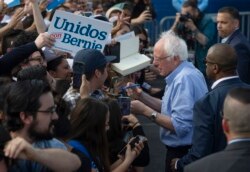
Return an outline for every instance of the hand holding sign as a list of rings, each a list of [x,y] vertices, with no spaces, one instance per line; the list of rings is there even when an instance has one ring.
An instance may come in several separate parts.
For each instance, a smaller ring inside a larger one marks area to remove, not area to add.
[[[38,34],[40,35],[36,38],[35,43],[38,49],[39,49],[46,46],[48,47],[52,47],[54,45],[55,39],[52,37],[46,32],[44,33]]]

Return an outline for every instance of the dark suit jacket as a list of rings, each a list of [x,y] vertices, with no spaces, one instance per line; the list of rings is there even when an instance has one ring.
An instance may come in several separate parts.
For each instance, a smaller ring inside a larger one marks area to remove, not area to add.
[[[236,142],[228,145],[225,150],[211,155],[206,157],[191,164],[186,167],[185,168],[185,172],[249,172],[250,170],[250,161],[249,163],[250,157],[250,141],[239,141],[241,142]]]
[[[222,109],[225,97],[229,90],[236,87],[246,87],[250,88],[250,86],[244,83],[238,78],[231,79],[225,80],[221,82],[211,91],[195,103],[194,108],[193,121],[193,125],[194,131],[192,139],[192,146],[189,152],[178,161],[177,166],[178,171],[183,171],[183,167],[207,155],[223,150],[226,146],[226,139],[222,127],[222,118],[220,114]]]
[[[234,47],[237,53],[238,57],[238,59],[237,70],[241,80],[246,83],[250,84],[250,45],[248,41],[244,35],[238,30],[236,30],[229,38],[225,43],[229,44]]]

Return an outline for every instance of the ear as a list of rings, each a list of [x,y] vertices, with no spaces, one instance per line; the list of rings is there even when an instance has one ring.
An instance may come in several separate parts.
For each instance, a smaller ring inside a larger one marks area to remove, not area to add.
[[[230,128],[229,127],[228,120],[223,118],[222,122],[222,126],[223,130],[226,135],[229,133],[230,133]]]
[[[235,19],[234,20],[234,25],[235,29],[239,28],[239,20]]]
[[[175,56],[173,57],[174,63],[175,65],[179,65],[180,61],[180,57],[179,56]]]
[[[97,78],[101,77],[102,73],[97,69],[95,71],[95,75]]]
[[[48,71],[50,75],[54,78],[55,78],[56,74],[56,72],[51,70],[49,71]]]
[[[213,66],[213,70],[215,74],[219,73],[220,69],[219,65],[215,64]]]
[[[20,112],[20,118],[24,124],[28,125],[32,123],[33,121],[33,117],[30,115],[28,115],[24,112]]]

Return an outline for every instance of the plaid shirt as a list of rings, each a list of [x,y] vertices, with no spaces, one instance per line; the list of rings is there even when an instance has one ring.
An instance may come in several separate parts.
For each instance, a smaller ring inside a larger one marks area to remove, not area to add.
[[[74,87],[70,87],[66,93],[64,94],[63,98],[69,107],[71,111],[72,111],[74,107],[75,107],[77,102],[80,98],[80,94],[78,90],[73,88]]]
[[[68,90],[63,97],[63,98],[68,105],[71,111],[72,111],[75,106],[76,106],[77,102],[80,98],[80,94],[78,90],[71,87],[69,90],[68,88]],[[102,91],[98,89],[99,90],[96,90],[90,94],[90,97],[100,100],[105,98],[105,96]]]

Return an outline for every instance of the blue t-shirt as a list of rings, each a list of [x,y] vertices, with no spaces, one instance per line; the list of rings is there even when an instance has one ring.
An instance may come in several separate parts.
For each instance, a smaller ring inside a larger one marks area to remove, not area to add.
[[[52,171],[45,166],[39,163],[33,161],[27,160],[17,160],[9,167],[8,171],[11,172],[44,172],[48,172]],[[31,145],[35,148],[45,149],[48,148],[55,148],[67,150],[67,148],[63,143],[56,139],[52,139],[50,140],[46,140],[35,142]]]

